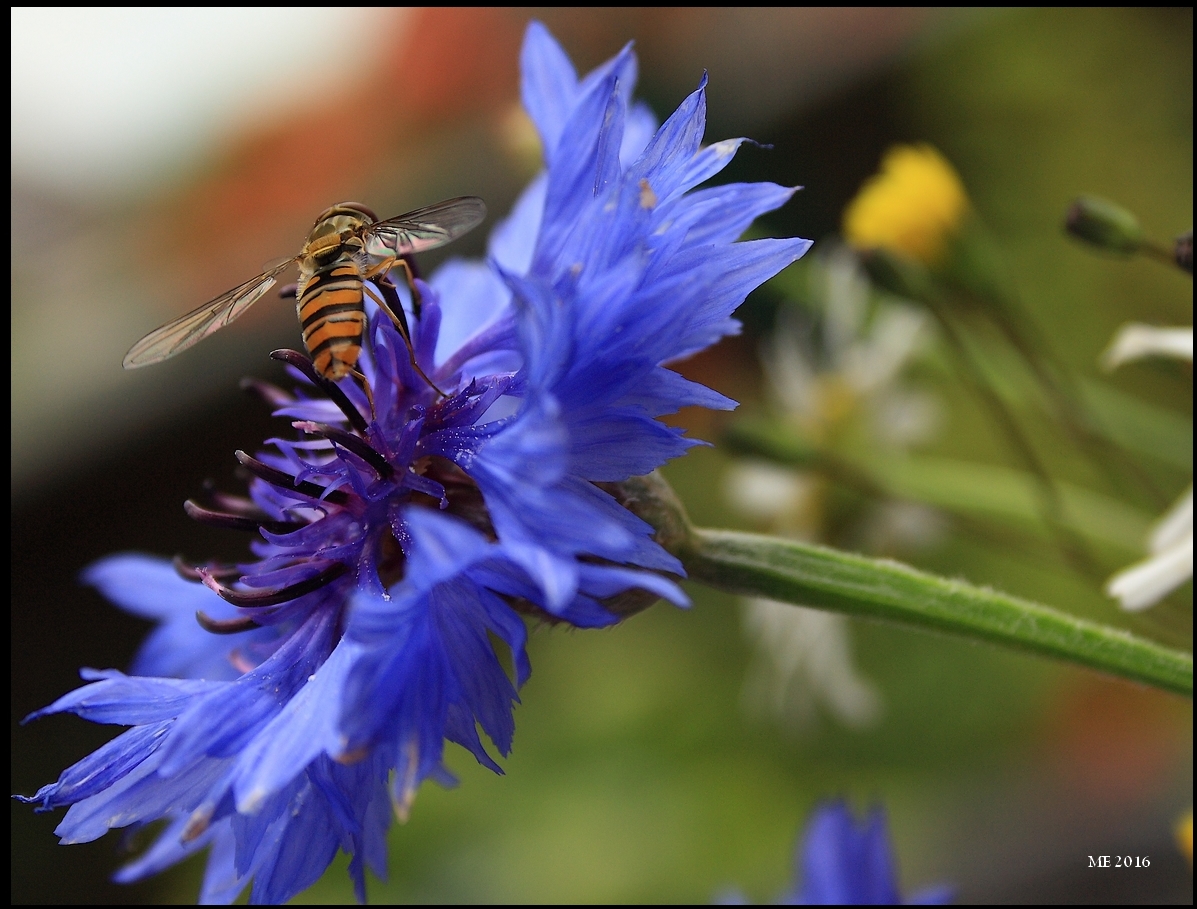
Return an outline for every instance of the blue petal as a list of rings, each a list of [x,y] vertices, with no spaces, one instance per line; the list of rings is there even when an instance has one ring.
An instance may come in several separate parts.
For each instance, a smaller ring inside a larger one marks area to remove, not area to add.
[[[233,772],[234,793],[238,810],[245,813],[256,812],[268,796],[277,792],[292,781],[299,772],[323,754],[339,755],[342,744],[336,720],[346,676],[361,647],[343,639],[313,676],[279,713],[264,725],[236,759]]]
[[[545,282],[504,273],[504,278],[513,293],[520,318],[520,335],[525,358],[529,384],[535,388],[550,388],[568,369],[574,354],[573,325],[569,319],[569,313],[553,288]]]
[[[485,593],[472,585],[458,584],[444,587],[432,593],[430,603],[440,640],[450,663],[455,669],[464,704],[503,755],[509,753],[514,733],[512,704],[519,701],[516,691],[506,676],[487,636],[488,624],[479,600]]]
[[[658,120],[650,107],[642,102],[636,102],[631,107],[625,124],[620,156],[621,165],[626,169],[642,154],[658,127]]]
[[[17,800],[40,805],[40,811],[67,805],[98,794],[125,777],[154,752],[169,724],[164,722],[135,727],[121,734],[63,772],[55,783],[43,787],[32,797],[17,796]]]
[[[223,683],[218,692],[210,692],[196,698],[179,717],[177,725],[161,749],[164,774],[175,774],[199,756],[226,758],[236,756],[252,741],[263,725],[280,712],[285,704],[300,691],[328,656],[335,616],[327,609],[315,612],[269,659],[233,683]]]
[[[670,229],[675,230],[686,226],[685,243],[691,247],[728,243],[737,240],[756,218],[785,204],[797,190],[770,183],[736,183],[696,190],[676,200],[667,211],[673,222]]]
[[[698,89],[685,99],[675,112],[664,123],[650,142],[642,155],[629,169],[628,180],[634,182],[646,179],[659,201],[667,200],[677,192],[690,189],[694,183],[682,184],[688,175],[688,163],[698,152],[705,129],[706,115],[705,85],[707,80],[704,74]]]
[[[631,589],[640,589],[653,593],[680,606],[688,606],[690,601],[675,583],[657,574],[614,566],[582,564],[580,586],[589,595],[599,598],[611,597]]]
[[[667,274],[662,276],[662,289],[651,302],[657,304],[663,313],[672,311],[676,316],[669,338],[673,352],[669,358],[681,358],[703,349],[716,341],[733,327],[728,317],[743,301],[749,292],[799,258],[810,248],[811,240],[796,239],[764,239],[737,243],[722,247],[706,247],[682,252],[669,263]],[[691,304],[682,312],[674,301],[678,290],[676,278],[693,286],[705,282],[687,281],[687,275],[704,274],[715,275],[705,287],[701,298],[687,300]]]
[[[214,679],[233,679],[238,674],[229,661],[231,647],[273,638],[276,633],[266,628],[233,639],[208,633],[196,622],[196,613],[201,612],[218,621],[238,617],[238,610],[201,584],[182,579],[169,560],[132,553],[108,556],[89,566],[81,575],[83,582],[94,586],[108,599],[128,612],[162,623],[144,641],[129,669],[132,675]]]
[[[488,242],[488,256],[499,265],[502,271],[512,274],[523,274],[530,269],[543,214],[548,181],[547,172],[541,172],[525,189],[517,200],[510,215],[496,226]]]
[[[442,264],[431,280],[431,284],[448,304],[438,337],[435,358],[437,364],[444,363],[472,337],[483,331],[504,312],[510,301],[510,293],[493,270],[480,263],[455,259]]]
[[[230,618],[236,610],[203,586],[185,581],[172,566],[170,561],[137,553],[123,553],[108,556],[92,564],[81,573],[82,582],[96,587],[105,597],[126,611],[138,616],[157,621],[167,621],[180,615],[193,620],[196,609],[212,609],[211,614]]]
[[[804,904],[860,904],[893,905],[901,901],[897,890],[884,815],[877,811],[872,813],[863,830],[858,830],[850,810],[844,802],[839,801],[820,807],[809,822],[801,851],[803,882],[797,901]]]
[[[418,743],[422,768],[416,776],[426,775],[439,760],[439,742],[446,737],[463,742],[486,764],[490,761],[470,730],[477,721],[504,754],[509,750],[514,729],[510,709],[517,696],[494,653],[487,631],[498,634],[512,645],[521,682],[528,672],[522,630],[508,607],[461,573],[496,548],[462,522],[432,514],[419,514],[412,517],[413,546],[407,565],[408,578],[394,590],[391,599],[361,596],[356,600],[348,633],[363,644],[346,681],[342,729],[351,748],[374,738],[386,729],[401,730],[402,740]]]
[[[255,871],[251,899],[254,903],[281,904],[316,882],[335,856],[339,843],[333,832],[334,828],[326,805],[309,785],[290,797],[286,811],[280,813],[265,853],[267,858]]]
[[[698,406],[714,410],[733,410],[738,406],[737,402],[700,384],[687,379],[669,369],[658,367],[640,380],[635,388],[621,399],[624,405],[637,408],[643,413],[653,416],[675,413],[678,409],[688,406]]]
[[[630,54],[617,59],[609,74],[581,97],[561,137],[557,163],[550,168],[544,213],[532,269],[542,273],[552,268],[566,239],[575,227],[579,208],[608,187],[620,175],[619,152],[622,139],[624,117],[627,106],[627,83],[621,79],[632,67]]]
[[[103,791],[73,804],[55,831],[64,843],[88,842],[98,838],[109,830],[172,815],[180,810],[188,812],[199,803],[223,774],[224,762],[198,759],[183,773],[173,776],[158,775],[161,752],[160,748],[122,778]]]
[[[528,24],[520,56],[521,82],[521,97],[524,107],[539,131],[547,162],[553,161],[561,133],[574,106],[578,88],[576,73],[568,57],[543,24],[534,20]]]
[[[466,567],[487,556],[491,544],[483,536],[460,519],[447,517],[425,509],[410,509],[407,519],[413,538],[413,551],[410,557],[406,582],[418,591],[427,592],[437,585],[458,576]]]
[[[697,442],[682,438],[683,429],[668,426],[641,414],[617,412],[595,417],[591,420],[570,420],[571,466],[577,475],[594,482],[618,482],[634,476],[646,475],[669,460],[682,454]]]
[[[140,725],[175,718],[191,704],[196,696],[225,689],[225,684],[205,681],[131,677],[112,669],[102,672],[84,670],[85,677],[101,679],[65,695],[50,705],[28,716],[26,722],[52,714],[70,712],[93,722],[126,725]]]
[[[206,847],[214,836],[214,829],[210,828],[191,841],[183,843],[183,836],[189,822],[188,815],[180,815],[161,831],[152,846],[136,860],[122,867],[112,878],[119,883],[132,883],[159,872],[185,859]],[[232,902],[245,883],[241,883],[223,902]],[[209,856],[209,872],[217,862],[215,856]],[[201,903],[214,901],[201,897]]]
[[[679,187],[690,188],[699,185],[722,171],[733,159],[740,145],[746,140],[742,138],[718,141],[708,146],[689,159],[683,172],[678,175],[677,182]]]

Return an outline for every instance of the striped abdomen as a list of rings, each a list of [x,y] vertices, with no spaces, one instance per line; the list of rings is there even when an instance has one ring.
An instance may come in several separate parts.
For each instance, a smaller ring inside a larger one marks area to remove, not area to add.
[[[329,264],[318,267],[310,279],[301,283],[297,299],[297,309],[305,345],[318,372],[328,379],[340,379],[351,371],[359,358],[366,328],[366,317],[363,305],[363,281],[356,262],[347,258],[341,258]]]

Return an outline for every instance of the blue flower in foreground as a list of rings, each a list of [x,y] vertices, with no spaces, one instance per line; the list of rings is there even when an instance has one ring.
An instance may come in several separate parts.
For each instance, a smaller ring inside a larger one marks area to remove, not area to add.
[[[134,662],[137,675],[85,670],[86,685],[33,716],[64,712],[130,728],[30,798],[44,809],[71,806],[57,832],[66,843],[92,840],[111,828],[166,821],[152,847],[117,877],[133,881],[210,846],[202,900],[231,901],[252,881],[253,902],[283,902],[317,880],[339,848],[349,853],[358,897],[364,899],[364,868],[385,873],[385,833],[393,813],[403,820],[423,779],[453,782],[442,762],[445,740],[457,742],[498,773],[477,728],[506,756],[512,745],[517,690],[529,674],[522,614],[586,628],[614,624],[632,596],[687,601],[668,573],[683,575],[681,565],[600,485],[646,474],[695,443],[655,419],[690,404],[729,409],[733,402],[664,368],[738,329],[730,315],[751,290],[802,255],[811,244],[799,239],[735,241],[754,218],[785,203],[793,190],[765,183],[692,189],[729,163],[738,141],[702,147],[706,98],[701,85],[658,130],[646,107],[631,104],[636,62],[629,48],[581,80],[544,27],[532,24],[522,49],[523,100],[543,139],[546,167],[492,236],[487,263],[450,262],[419,288],[423,304],[419,320],[409,308],[417,370],[391,321],[373,312],[361,366],[369,393],[350,380],[329,383],[299,353],[277,352],[299,384],[294,394],[257,382],[254,386],[300,434],[269,440],[270,452],[236,455],[253,479],[248,498],[220,495],[187,509],[200,522],[258,531],[250,564],[187,566],[127,554],[103,560],[84,577],[119,605],[161,623]],[[502,641],[511,652],[514,680],[505,674],[491,642]],[[393,285],[376,287],[401,305]]]
[[[809,823],[795,858],[796,879],[793,887],[780,895],[776,902],[785,905],[886,905],[905,904],[928,905],[949,903],[952,897],[952,889],[943,886],[924,889],[905,901],[900,897],[896,871],[884,811],[874,808],[859,827],[848,806],[841,800],[819,806]]]

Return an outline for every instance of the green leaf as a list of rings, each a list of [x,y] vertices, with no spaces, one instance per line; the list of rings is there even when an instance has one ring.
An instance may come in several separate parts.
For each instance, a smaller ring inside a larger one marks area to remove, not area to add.
[[[892,495],[919,501],[952,511],[1027,525],[1041,525],[1040,509],[1037,502],[1035,477],[1027,472],[1003,466],[928,456],[893,458],[886,463],[878,459],[870,468]],[[1062,504],[1062,520],[1065,526],[1086,538],[1114,545],[1138,554],[1143,548],[1153,517],[1118,500],[1067,482],[1057,481],[1055,485]]]
[[[808,445],[781,422],[742,417],[727,430],[722,441],[734,452],[751,454],[802,469],[818,469],[832,479],[868,494],[918,501],[959,514],[1010,524],[1023,531],[1045,533],[1035,476],[1026,471],[997,465],[924,455],[895,456],[882,451],[850,460]],[[1062,521],[1069,529],[1091,540],[1113,545],[1134,554],[1141,552],[1154,517],[1116,499],[1070,483],[1059,481],[1055,484],[1062,506]]]
[[[1113,441],[1134,453],[1155,459],[1186,472],[1191,472],[1193,464],[1193,431],[1192,420],[1156,404],[1128,394],[1107,383],[1081,378],[1081,391],[1086,405],[1093,414],[1104,433]]]

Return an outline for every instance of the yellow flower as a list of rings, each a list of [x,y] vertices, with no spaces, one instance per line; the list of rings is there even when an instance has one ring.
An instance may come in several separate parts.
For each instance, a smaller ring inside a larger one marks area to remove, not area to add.
[[[1176,839],[1180,850],[1191,866],[1193,861],[1193,812],[1191,811],[1177,823],[1175,830]]]
[[[888,151],[883,159],[880,173],[869,179],[844,212],[844,231],[847,242],[855,248],[863,250],[880,248],[907,256],[927,265],[936,265],[943,256],[950,236],[957,232],[969,208],[968,198],[961,180],[950,164],[930,145],[896,146]]]

